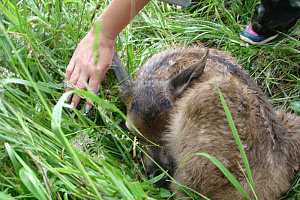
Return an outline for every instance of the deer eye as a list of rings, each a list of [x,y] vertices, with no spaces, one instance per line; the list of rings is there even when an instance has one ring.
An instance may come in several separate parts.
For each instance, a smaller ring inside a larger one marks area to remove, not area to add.
[[[169,100],[166,98],[165,98],[161,100],[161,105],[162,105],[164,109],[170,109],[171,108],[171,104]]]
[[[138,111],[139,107],[139,106],[138,102],[135,98],[132,102],[130,110],[133,111]]]

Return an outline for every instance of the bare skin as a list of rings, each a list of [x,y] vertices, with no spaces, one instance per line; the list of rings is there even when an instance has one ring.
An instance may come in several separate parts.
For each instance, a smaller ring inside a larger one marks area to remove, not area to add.
[[[98,46],[99,61],[95,64],[92,49],[93,49],[94,31],[94,25],[90,31],[83,39],[76,48],[72,57],[66,69],[66,73],[65,80],[71,84],[67,84],[66,93],[72,90],[71,85],[79,89],[85,89],[85,83],[88,83],[88,85],[94,93],[97,93],[99,89],[99,85],[104,78],[107,71],[110,67],[114,51],[114,47],[115,39],[119,33],[123,30],[136,15],[150,0],[112,0],[109,5],[96,21],[101,21],[101,30],[99,38],[99,48]],[[67,98],[67,102],[71,101],[71,105],[75,107],[77,106],[81,98],[78,94],[75,94]],[[85,111],[88,112],[92,106],[92,102],[86,101]]]

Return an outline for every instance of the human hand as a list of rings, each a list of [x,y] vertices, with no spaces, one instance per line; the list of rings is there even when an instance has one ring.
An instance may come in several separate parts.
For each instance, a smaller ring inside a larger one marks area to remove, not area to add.
[[[66,92],[73,90],[74,88],[79,89],[85,89],[85,83],[88,83],[88,85],[95,94],[99,92],[99,86],[111,64],[114,51],[114,39],[108,38],[104,34],[100,34],[99,40],[98,53],[99,59],[96,64],[93,53],[94,33],[92,29],[84,38],[79,44],[76,49],[66,69],[65,81],[67,82]],[[69,102],[71,99],[71,105],[75,107],[77,106],[81,98],[79,94],[74,94],[68,97],[66,101]],[[85,112],[88,112],[92,106],[92,102],[87,100],[85,108]]]
[[[114,41],[117,36],[130,21],[150,0],[113,0],[97,20],[101,20],[101,29],[99,39],[98,52],[99,60],[95,64],[93,53],[94,27],[91,30],[79,44],[75,51],[69,64],[67,67],[65,79],[68,84],[67,85],[66,92],[70,91],[75,88],[81,89],[85,89],[85,83],[88,83],[88,85],[94,93],[97,93],[99,86],[111,64],[114,51]],[[71,105],[75,107],[77,106],[81,98],[78,94],[75,94],[67,98],[67,102],[71,100]],[[92,102],[86,101],[85,112],[88,112],[92,106]]]

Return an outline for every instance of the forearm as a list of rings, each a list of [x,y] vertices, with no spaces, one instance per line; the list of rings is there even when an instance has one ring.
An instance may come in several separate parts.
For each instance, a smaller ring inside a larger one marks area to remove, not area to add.
[[[129,23],[138,13],[150,0],[112,0],[108,7],[105,10],[99,17],[97,20],[101,20],[102,24],[101,29],[101,35],[104,35],[104,37],[114,40],[117,36]]]

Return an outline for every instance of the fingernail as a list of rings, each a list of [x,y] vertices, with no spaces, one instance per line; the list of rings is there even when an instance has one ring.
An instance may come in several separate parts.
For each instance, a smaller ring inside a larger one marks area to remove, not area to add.
[[[70,112],[74,111],[72,109],[74,106],[74,102],[71,102],[71,108],[69,110]]]
[[[97,90],[96,94],[98,94],[100,89],[100,85],[99,84]]]
[[[90,105],[88,103],[85,107],[85,113],[87,114],[88,113],[90,109]]]

